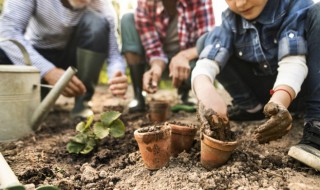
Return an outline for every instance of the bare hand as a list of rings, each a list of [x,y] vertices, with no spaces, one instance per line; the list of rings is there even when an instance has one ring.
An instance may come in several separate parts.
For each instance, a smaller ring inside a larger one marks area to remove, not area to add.
[[[172,77],[172,82],[173,86],[177,88],[178,87],[181,85],[184,80],[187,80],[190,74],[190,70],[189,61],[182,53],[179,53],[173,57],[169,65],[170,77]]]
[[[82,82],[75,76],[73,76],[65,88],[63,89],[62,94],[63,95],[67,97],[72,97],[81,95],[85,93],[86,92],[86,88]],[[65,71],[62,69],[58,68],[54,68],[48,72],[47,73],[44,77],[44,80],[50,85],[55,85],[64,73]]]
[[[157,65],[158,64],[153,64],[150,69],[146,72],[144,73],[143,78],[143,89],[147,92],[152,94],[157,92],[158,88],[158,83],[160,80],[162,74],[162,70],[161,66]]]
[[[128,87],[128,83],[127,76],[122,73],[121,71],[117,71],[109,82],[110,83],[108,83],[110,87],[109,88],[114,96],[124,96],[126,93]]]
[[[274,102],[270,102],[264,106],[264,113],[267,117],[271,118],[268,121],[258,127],[259,128],[255,131],[256,139],[257,139],[259,143],[264,143],[268,142],[272,140],[275,140],[280,138],[288,133],[292,126],[292,118],[290,114],[287,109],[283,106],[275,103]]]

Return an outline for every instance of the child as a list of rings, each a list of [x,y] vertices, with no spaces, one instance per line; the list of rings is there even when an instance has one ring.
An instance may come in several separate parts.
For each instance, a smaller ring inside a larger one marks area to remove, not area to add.
[[[262,109],[264,104],[264,113],[269,119],[254,132],[259,143],[265,143],[280,138],[290,130],[292,118],[287,109],[299,107],[303,99],[305,104],[305,123],[304,134],[300,143],[290,149],[289,155],[302,162],[320,171],[320,63],[320,56],[319,51],[320,41],[317,37],[320,33],[320,4],[313,5],[313,1],[309,0],[302,1],[296,0],[225,0],[229,7],[223,14],[222,24],[204,37],[204,48],[201,52],[200,57],[192,74],[192,86],[200,104],[199,108],[212,109],[225,121],[232,120],[250,120],[261,119]],[[221,83],[233,98],[233,105],[229,109],[212,85],[215,78]],[[198,109],[199,115],[203,114],[204,110]],[[301,93],[297,96],[301,88]],[[310,159],[307,162],[306,157]]]

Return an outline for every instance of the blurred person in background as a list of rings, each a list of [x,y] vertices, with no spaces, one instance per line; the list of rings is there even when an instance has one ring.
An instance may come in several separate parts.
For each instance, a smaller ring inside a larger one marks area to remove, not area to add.
[[[173,86],[178,89],[178,93],[182,104],[189,106],[194,106],[194,102],[190,101],[189,92],[191,88],[190,77],[190,73],[195,65],[198,55],[195,45],[198,38],[203,34],[211,30],[214,25],[214,17],[211,0],[138,0],[135,12],[124,15],[121,20],[122,52],[130,69],[130,73],[134,92],[134,98],[129,105],[129,112],[140,111],[145,111],[145,100],[143,94],[143,90],[149,93],[156,93],[162,75],[166,68],[169,68],[169,75],[172,79]]]
[[[126,93],[127,87],[127,78],[124,73],[126,65],[119,52],[115,32],[115,12],[110,2],[103,0],[5,0],[3,10],[0,19],[0,37],[6,39],[12,39],[18,41],[26,48],[32,63],[35,67],[39,69],[43,81],[51,86],[55,84],[69,66],[75,66],[78,70],[77,75],[72,78],[62,93],[66,97],[75,97],[75,105],[71,112],[73,118],[79,117],[84,118],[93,114],[90,104],[99,75],[102,66],[106,59],[108,64],[107,71],[109,78],[110,89],[113,94],[118,96],[122,96]],[[23,65],[24,63],[22,55],[13,43],[7,41],[0,43],[0,64],[6,64]],[[49,91],[46,89],[41,89],[43,96]]]

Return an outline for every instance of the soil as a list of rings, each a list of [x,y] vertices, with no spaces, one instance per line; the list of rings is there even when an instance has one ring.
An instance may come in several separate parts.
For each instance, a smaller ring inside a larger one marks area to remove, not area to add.
[[[125,108],[121,117],[126,126],[126,135],[122,138],[107,138],[101,142],[97,149],[88,155],[76,155],[67,153],[66,145],[71,137],[76,134],[75,127],[76,122],[69,118],[69,111],[72,107],[72,99],[60,98],[38,130],[34,134],[17,141],[0,143],[0,150],[22,184],[33,184],[37,187],[44,184],[57,186],[63,189],[70,190],[74,189],[121,190],[134,189],[138,190],[145,189],[149,190],[182,189],[188,190],[193,189],[265,189],[269,190],[278,189],[305,190],[320,189],[320,172],[314,170],[291,158],[287,154],[289,147],[299,142],[302,135],[303,125],[302,119],[294,119],[292,130],[283,138],[267,144],[258,144],[253,138],[253,131],[264,121],[254,122],[243,122],[239,123],[231,122],[231,130],[236,133],[240,144],[226,164],[210,172],[202,167],[200,161],[200,153],[199,130],[194,141],[193,147],[189,153],[183,152],[177,157],[172,157],[168,166],[156,171],[150,171],[145,168],[133,136],[134,129],[152,125],[149,121],[147,113],[126,114]],[[105,86],[99,86],[93,99],[93,108],[97,118],[104,109],[123,108],[132,97],[132,90],[130,89],[126,100],[114,98],[108,92]],[[170,114],[169,121],[189,123],[200,127],[195,113],[179,112]],[[154,95],[158,99],[168,100],[173,106],[177,99],[176,90],[161,90]],[[220,92],[227,98],[225,91]],[[148,95],[148,99],[154,97]]]

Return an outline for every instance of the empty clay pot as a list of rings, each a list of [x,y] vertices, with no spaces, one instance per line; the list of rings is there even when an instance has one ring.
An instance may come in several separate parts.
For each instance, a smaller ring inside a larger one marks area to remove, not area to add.
[[[139,150],[141,154],[145,167],[150,170],[156,170],[161,168],[167,165],[170,159],[171,139],[171,129],[169,126],[163,125],[161,126],[160,126],[158,130],[150,130],[149,131],[150,127],[146,127],[135,130],[134,135],[139,147]]]
[[[195,134],[196,136],[197,128],[194,126],[187,126],[186,124],[178,123],[165,123],[171,127],[171,154],[174,156],[178,156],[178,154],[184,151],[189,151],[191,148],[194,140]]]
[[[166,121],[169,115],[169,103],[165,101],[153,101],[149,103],[149,118],[151,122],[161,122]]]
[[[210,137],[203,133],[201,135],[201,163],[206,169],[210,170],[214,168],[216,168],[226,163],[229,159],[231,155],[233,150],[237,147],[239,143],[237,141],[227,142],[221,141]]]

